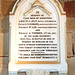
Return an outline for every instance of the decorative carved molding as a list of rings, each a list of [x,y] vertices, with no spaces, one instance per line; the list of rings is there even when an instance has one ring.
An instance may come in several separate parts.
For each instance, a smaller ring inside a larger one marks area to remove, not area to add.
[[[38,8],[44,11],[49,15],[53,14],[52,13],[48,11],[48,10],[44,8],[42,3],[41,2],[37,0],[37,1],[34,2],[31,9],[30,9],[26,12],[23,14],[25,15],[29,14],[31,12],[37,8]]]
[[[66,14],[63,10],[61,3],[60,4],[59,0],[51,0],[53,1],[49,0],[50,1],[53,3],[56,3],[54,5],[58,6],[56,7],[59,8],[61,14],[64,15]],[[18,7],[19,6],[21,6],[18,4],[22,4],[20,3],[24,1],[18,0],[17,0],[11,12],[10,11],[10,15],[14,15],[16,10]],[[33,4],[33,6],[36,6],[38,3],[40,7],[42,5],[39,0],[36,0]],[[25,0],[24,0],[25,2],[27,1]]]

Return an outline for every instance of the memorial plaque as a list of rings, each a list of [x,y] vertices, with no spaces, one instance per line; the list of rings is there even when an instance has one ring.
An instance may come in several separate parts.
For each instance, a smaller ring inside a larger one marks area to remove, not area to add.
[[[18,61],[58,61],[59,55],[58,57],[59,53],[58,40],[58,19],[55,13],[50,13],[54,10],[51,10],[51,12],[46,10],[45,8],[37,6],[36,9],[34,6],[34,8],[29,10],[20,16],[18,22]]]
[[[10,41],[9,42],[9,61],[9,74],[11,75],[16,72],[16,74],[17,75],[17,73],[23,71],[21,72],[26,72],[26,74],[31,75],[33,72],[33,70],[37,70],[38,72],[35,74],[50,74],[50,72],[59,72],[59,74],[67,73],[66,53],[66,43],[65,45],[66,37],[66,27],[65,29],[66,23],[66,15],[62,8],[62,7],[59,1],[57,0],[17,0],[12,10],[12,12],[10,12],[9,19],[10,24],[9,31],[9,37]],[[43,70],[47,70],[47,72],[45,72]],[[42,71],[43,71],[44,72],[40,72]]]

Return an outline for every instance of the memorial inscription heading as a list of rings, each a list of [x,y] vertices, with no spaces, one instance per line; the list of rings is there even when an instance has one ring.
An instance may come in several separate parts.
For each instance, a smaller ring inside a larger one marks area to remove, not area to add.
[[[35,9],[30,12],[24,13],[22,16],[24,17],[19,18],[18,25],[18,61],[58,61],[58,57],[59,59],[58,54],[59,56],[58,51],[58,24],[56,19],[56,15],[54,14],[53,16],[52,13],[48,14],[46,10],[46,12],[38,8],[36,9]]]

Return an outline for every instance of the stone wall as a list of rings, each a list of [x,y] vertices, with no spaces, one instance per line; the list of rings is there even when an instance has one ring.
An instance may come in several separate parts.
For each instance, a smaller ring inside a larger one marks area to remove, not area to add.
[[[9,56],[9,45],[8,47],[9,43],[9,39],[8,37],[9,35],[9,30],[8,32],[9,26],[9,16],[8,18],[9,10],[10,12],[16,0],[0,0],[0,75],[8,75],[7,70],[8,72],[8,65],[7,67],[9,60],[8,62]],[[75,56],[74,58],[75,50],[75,44],[72,43],[75,43],[75,36],[74,38],[75,34],[75,0],[59,0],[63,7],[66,12],[67,20],[66,27],[67,25],[67,33],[66,31],[67,35],[67,51],[68,57],[69,57],[67,61],[68,61],[69,67],[69,75],[75,75],[74,68],[75,70],[74,64],[75,66],[75,60],[74,62]],[[74,44],[74,48],[73,46]]]
[[[8,36],[9,32],[8,34],[9,30],[8,32],[9,26],[9,19],[8,14],[10,10],[11,9],[13,4],[14,4],[14,0],[0,0],[0,75],[8,75],[8,65],[9,59],[8,61],[9,57],[8,58],[9,54],[9,46],[8,48],[9,44],[9,37],[8,39],[9,34]]]

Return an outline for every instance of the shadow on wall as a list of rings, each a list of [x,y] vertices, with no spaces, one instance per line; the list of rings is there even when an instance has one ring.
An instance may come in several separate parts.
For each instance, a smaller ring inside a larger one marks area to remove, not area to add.
[[[8,75],[8,61],[9,61],[9,38],[10,36],[9,36],[9,13],[11,10],[16,0],[15,1],[11,1],[11,0],[10,1],[6,2],[4,4],[8,5],[9,2],[10,6],[7,9],[5,8],[6,6],[5,7],[3,6],[2,10],[3,10],[4,13],[4,10],[8,10],[6,14],[2,14],[1,18],[2,17],[2,20],[1,20],[1,29],[3,30],[1,31],[0,35],[1,37],[0,40],[1,40],[1,43],[0,44],[1,44],[1,47],[0,48],[1,48],[1,52],[0,52],[0,75]],[[11,4],[10,3],[11,3]],[[5,8],[5,9],[4,8]]]
[[[3,50],[2,53],[3,53],[0,59],[1,60],[0,64],[1,62],[1,70],[2,68],[1,73],[0,75],[9,75],[7,74],[8,72],[8,61],[9,57],[8,59],[9,51],[9,46],[8,48],[9,44],[8,41],[9,43],[8,39],[9,41],[8,34],[8,30],[9,26],[8,28],[9,22],[9,17],[8,16],[4,16],[1,22],[1,26],[2,30],[1,34],[2,38],[1,41],[2,39],[2,47],[3,45],[2,50]]]
[[[68,75],[75,75],[75,57],[71,58],[68,58],[68,63],[69,69],[68,67],[69,73]]]

